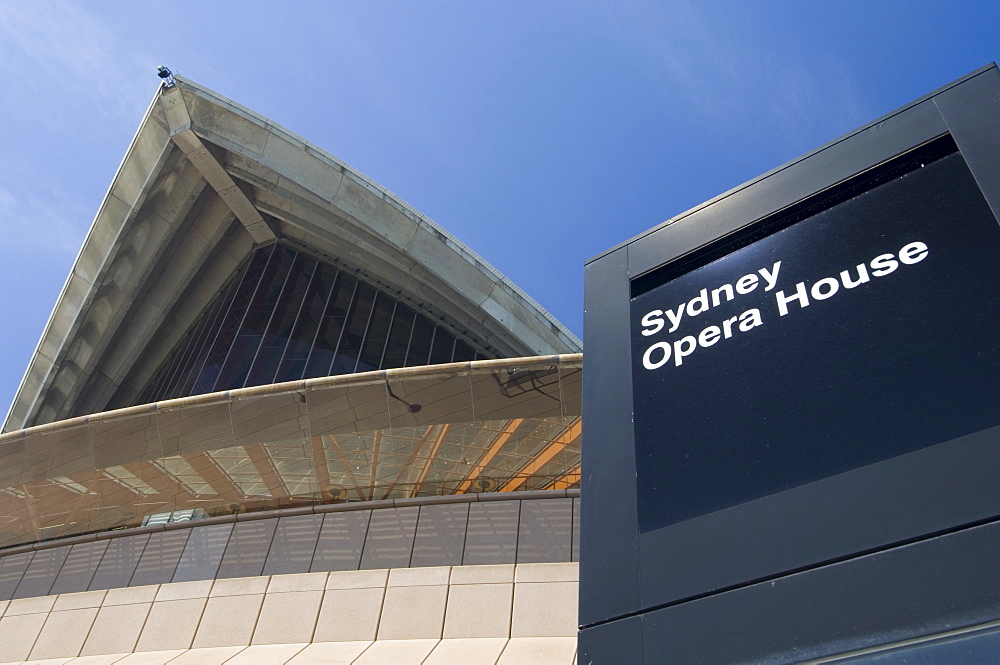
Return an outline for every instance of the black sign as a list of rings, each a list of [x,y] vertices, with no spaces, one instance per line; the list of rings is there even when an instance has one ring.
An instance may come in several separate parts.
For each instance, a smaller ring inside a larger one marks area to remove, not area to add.
[[[954,152],[925,164],[633,297],[630,304],[635,443],[639,531],[647,532],[906,453],[1000,424],[1000,260],[1000,229],[961,155]]]
[[[860,662],[859,649],[876,661],[890,653],[872,649],[908,644],[1000,621],[1000,582],[994,568],[1000,541],[1000,224],[1000,70],[992,64],[612,248],[586,263],[584,417],[580,546],[580,661],[591,663],[793,663],[837,657]],[[966,662],[969,649],[944,660]]]

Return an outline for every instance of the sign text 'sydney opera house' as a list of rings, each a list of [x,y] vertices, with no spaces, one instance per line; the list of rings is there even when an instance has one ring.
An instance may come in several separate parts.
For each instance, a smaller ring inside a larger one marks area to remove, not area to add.
[[[322,150],[230,100],[182,79],[160,88],[107,194],[38,345],[0,435],[0,663],[53,659],[60,663],[279,663],[572,664],[575,658],[581,419],[581,345],[565,327],[470,249],[382,187]]]

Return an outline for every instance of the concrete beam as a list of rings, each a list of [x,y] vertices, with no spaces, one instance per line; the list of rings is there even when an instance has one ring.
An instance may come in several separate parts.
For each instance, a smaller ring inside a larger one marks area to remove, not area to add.
[[[198,136],[191,129],[191,119],[179,88],[164,88],[160,98],[168,124],[171,139],[204,177],[245,227],[256,243],[264,243],[274,241],[276,237],[258,210]]]

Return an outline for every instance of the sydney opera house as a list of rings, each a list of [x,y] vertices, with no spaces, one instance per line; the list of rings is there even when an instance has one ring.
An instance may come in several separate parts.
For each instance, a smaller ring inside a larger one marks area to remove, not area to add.
[[[108,191],[38,344],[0,434],[0,663],[146,664],[337,663],[364,665],[572,665],[576,655],[582,361],[580,341],[542,307],[460,241],[384,188],[323,150],[229,99],[180,78],[160,87]]]

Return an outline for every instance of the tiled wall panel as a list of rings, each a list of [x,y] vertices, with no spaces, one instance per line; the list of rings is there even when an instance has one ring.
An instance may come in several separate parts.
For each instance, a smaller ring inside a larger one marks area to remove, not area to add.
[[[411,663],[430,665],[468,665],[478,663],[572,665],[575,648],[578,565],[549,563],[474,567],[426,567],[414,569],[361,570],[155,585],[0,602],[0,662],[49,662],[70,665],[125,663],[231,664],[286,663],[290,665],[331,662],[377,665]],[[362,653],[372,657],[356,661]]]

